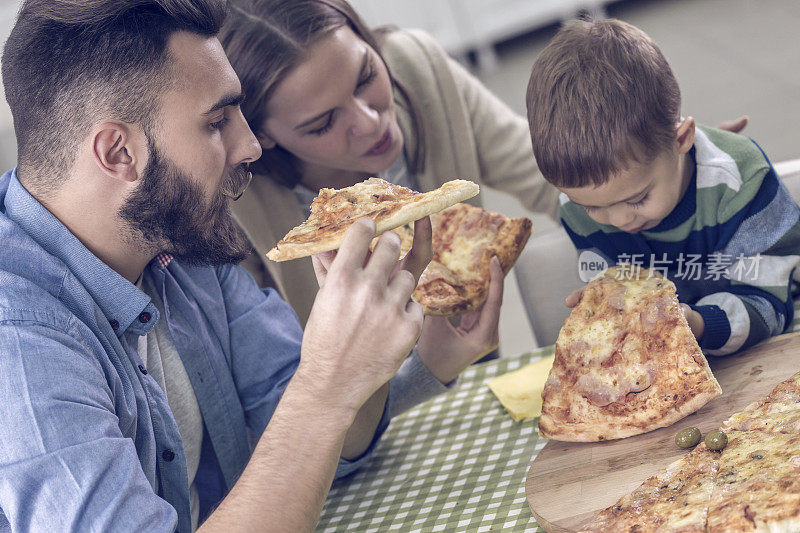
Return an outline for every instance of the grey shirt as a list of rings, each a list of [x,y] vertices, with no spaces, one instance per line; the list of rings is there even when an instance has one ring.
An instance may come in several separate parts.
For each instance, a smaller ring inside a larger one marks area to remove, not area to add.
[[[199,516],[199,497],[194,482],[200,460],[203,432],[203,421],[198,403],[187,373],[173,342],[166,321],[160,320],[148,334],[138,337],[138,352],[148,371],[163,390],[178,427],[185,453],[190,493],[190,505],[192,530],[197,529]],[[149,270],[145,270],[137,285],[141,290],[151,298],[160,315],[164,316],[164,306],[153,283]]]

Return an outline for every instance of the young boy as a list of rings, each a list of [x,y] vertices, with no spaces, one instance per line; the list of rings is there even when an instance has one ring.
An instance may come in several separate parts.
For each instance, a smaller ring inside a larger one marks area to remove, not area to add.
[[[596,252],[610,264],[625,262],[656,268],[675,283],[689,323],[705,352],[715,355],[730,354],[783,331],[793,318],[792,278],[800,261],[800,211],[758,145],[744,136],[696,125],[693,118],[680,116],[680,90],[669,66],[658,47],[644,32],[623,21],[611,20],[577,21],[562,28],[537,59],[532,71],[527,94],[528,116],[535,156],[544,177],[561,190],[561,214],[563,224],[578,250]]]

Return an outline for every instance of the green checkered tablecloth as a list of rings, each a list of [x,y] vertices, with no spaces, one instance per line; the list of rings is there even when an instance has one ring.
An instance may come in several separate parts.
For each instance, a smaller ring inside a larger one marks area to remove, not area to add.
[[[456,389],[437,397],[393,420],[373,457],[360,471],[334,484],[326,502],[318,528],[322,532],[356,531],[371,532],[397,531],[402,533],[447,531],[540,531],[527,505],[524,483],[531,460],[547,442],[538,436],[536,420],[514,423],[485,383],[492,378],[525,365],[553,352],[550,347],[512,359],[501,359],[470,367],[462,375]]]
[[[524,485],[529,464],[547,442],[537,434],[537,419],[514,423],[486,384],[490,379],[553,353],[553,347],[549,347],[511,359],[501,359],[470,367],[463,373],[458,386],[393,420],[373,457],[360,471],[334,484],[326,502],[318,528],[320,532],[474,532],[509,530],[523,532],[543,531],[536,523],[527,504]],[[800,302],[795,303],[795,317],[788,331],[800,331]]]

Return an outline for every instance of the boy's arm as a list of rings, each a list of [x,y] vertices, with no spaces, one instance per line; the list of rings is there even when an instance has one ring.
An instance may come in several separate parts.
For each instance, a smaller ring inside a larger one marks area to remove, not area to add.
[[[763,180],[760,191],[748,205],[748,212],[721,254],[732,262],[728,270],[730,284],[726,291],[707,295],[699,300],[691,307],[703,317],[704,331],[699,344],[710,355],[726,355],[751,346],[769,337],[782,333],[793,319],[792,277],[797,275],[797,268],[800,263],[800,210],[771,167]]]

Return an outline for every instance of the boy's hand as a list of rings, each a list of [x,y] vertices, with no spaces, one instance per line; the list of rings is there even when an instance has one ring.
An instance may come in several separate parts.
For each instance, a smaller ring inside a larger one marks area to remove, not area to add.
[[[693,309],[687,304],[681,304],[681,307],[685,315],[690,328],[695,337],[698,341],[702,338],[704,331],[704,321],[701,314]]]
[[[586,287],[584,286],[574,291],[568,295],[565,299],[565,305],[569,308],[574,308],[580,301],[582,297],[582,294]]]

